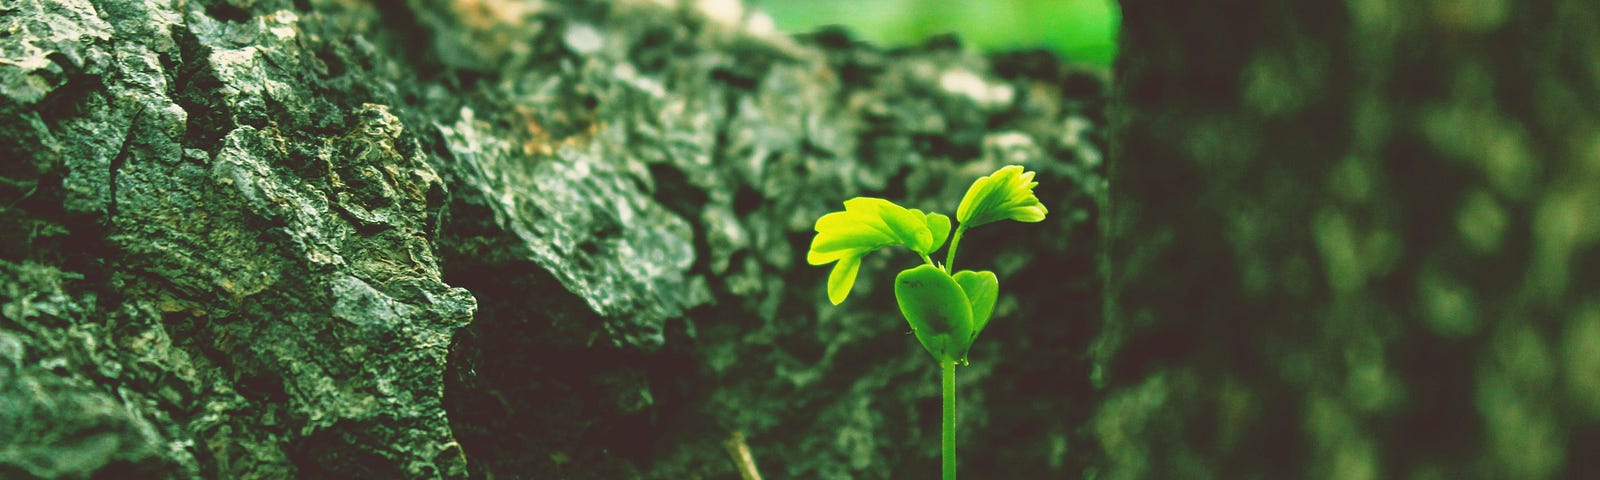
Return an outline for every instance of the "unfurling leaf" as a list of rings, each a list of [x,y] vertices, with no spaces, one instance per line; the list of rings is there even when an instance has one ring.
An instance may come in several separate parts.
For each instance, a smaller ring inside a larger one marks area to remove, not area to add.
[[[1003,167],[992,174],[977,179],[965,194],[957,209],[957,218],[963,229],[1007,219],[1030,223],[1042,221],[1048,211],[1033,194],[1035,172],[1025,172],[1021,166],[1012,165]]]

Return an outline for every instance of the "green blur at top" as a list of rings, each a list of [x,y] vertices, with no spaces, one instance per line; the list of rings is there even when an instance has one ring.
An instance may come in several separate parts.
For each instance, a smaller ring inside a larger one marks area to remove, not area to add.
[[[826,25],[843,25],[867,41],[887,47],[913,45],[933,35],[955,32],[967,43],[986,52],[996,52],[1029,49],[1049,49],[1072,61],[1109,66],[1116,55],[1116,37],[1121,15],[1113,0],[992,0],[970,1],[906,0],[746,0],[748,4],[769,13],[782,30],[793,33],[809,32]]]

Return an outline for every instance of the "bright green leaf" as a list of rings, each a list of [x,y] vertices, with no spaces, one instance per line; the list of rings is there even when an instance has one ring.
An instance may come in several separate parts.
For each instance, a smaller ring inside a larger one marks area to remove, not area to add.
[[[839,259],[838,263],[834,266],[829,276],[828,285],[828,296],[831,303],[837,306],[845,299],[855,282],[861,262],[861,256],[852,256]]]
[[[970,346],[972,337],[972,323],[971,308],[961,287],[944,270],[926,264],[899,272],[896,278],[895,289],[897,303],[919,341],[937,361],[957,361],[963,357]]]
[[[884,232],[896,240],[900,244],[919,252],[923,252],[932,240],[923,215],[912,211],[884,199],[868,197],[857,197],[845,202],[847,211],[860,211],[867,215],[876,215],[880,220],[878,224],[888,228]]]
[[[949,237],[952,223],[949,217],[942,214],[929,212],[925,215],[926,223],[930,231],[933,240],[931,246],[922,254],[929,254],[941,248]]]
[[[1033,194],[1035,172],[1025,172],[1021,166],[1012,165],[1001,168],[992,174],[980,178],[973,183],[958,206],[957,217],[963,228],[969,228],[1001,220],[1009,219],[1029,223],[1042,221],[1048,211]]]
[[[835,212],[824,216],[817,223],[818,234],[814,239],[807,256],[808,263],[815,265],[822,265],[845,257],[861,255],[893,243],[893,239],[872,228],[868,221],[851,212]]]
[[[807,254],[807,262],[813,265],[822,265],[838,261],[830,275],[828,290],[829,299],[835,304],[842,302],[852,288],[859,269],[861,257],[882,247],[893,245],[904,245],[920,253],[931,251],[933,236],[929,229],[926,216],[919,211],[910,210],[883,199],[866,197],[858,197],[844,202],[845,211],[826,214],[816,221],[816,234]]]

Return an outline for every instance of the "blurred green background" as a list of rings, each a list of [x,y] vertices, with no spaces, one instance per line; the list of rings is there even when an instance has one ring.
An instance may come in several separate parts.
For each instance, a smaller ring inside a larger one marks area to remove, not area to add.
[[[1115,57],[1120,11],[1113,0],[991,0],[969,1],[907,0],[747,0],[748,4],[769,13],[782,30],[792,33],[808,32],[825,25],[844,25],[865,40],[888,48],[915,44],[933,35],[954,32],[970,45],[987,52],[1048,48],[1069,60],[1109,66]]]

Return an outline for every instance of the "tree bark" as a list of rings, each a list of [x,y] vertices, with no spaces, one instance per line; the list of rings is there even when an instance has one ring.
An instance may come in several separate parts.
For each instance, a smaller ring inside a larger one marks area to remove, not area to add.
[[[832,30],[795,41],[761,29],[771,23],[719,2],[444,0],[19,0],[0,9],[0,279],[0,478],[732,478],[740,467],[721,446],[739,435],[767,478],[930,478],[939,470],[939,375],[899,319],[886,278],[916,260],[898,252],[869,256],[850,302],[838,309],[825,300],[826,270],[802,264],[814,220],[855,195],[883,196],[922,210],[952,212],[968,183],[1006,163],[1035,169],[1051,219],[1043,224],[987,227],[964,240],[962,263],[999,273],[1002,293],[993,321],[962,374],[962,467],[970,478],[1076,475],[1095,458],[1092,437],[1077,429],[1092,412],[1086,351],[1098,319],[1096,204],[1105,72],[1072,66],[1044,53],[981,57],[950,38],[887,53]]]

